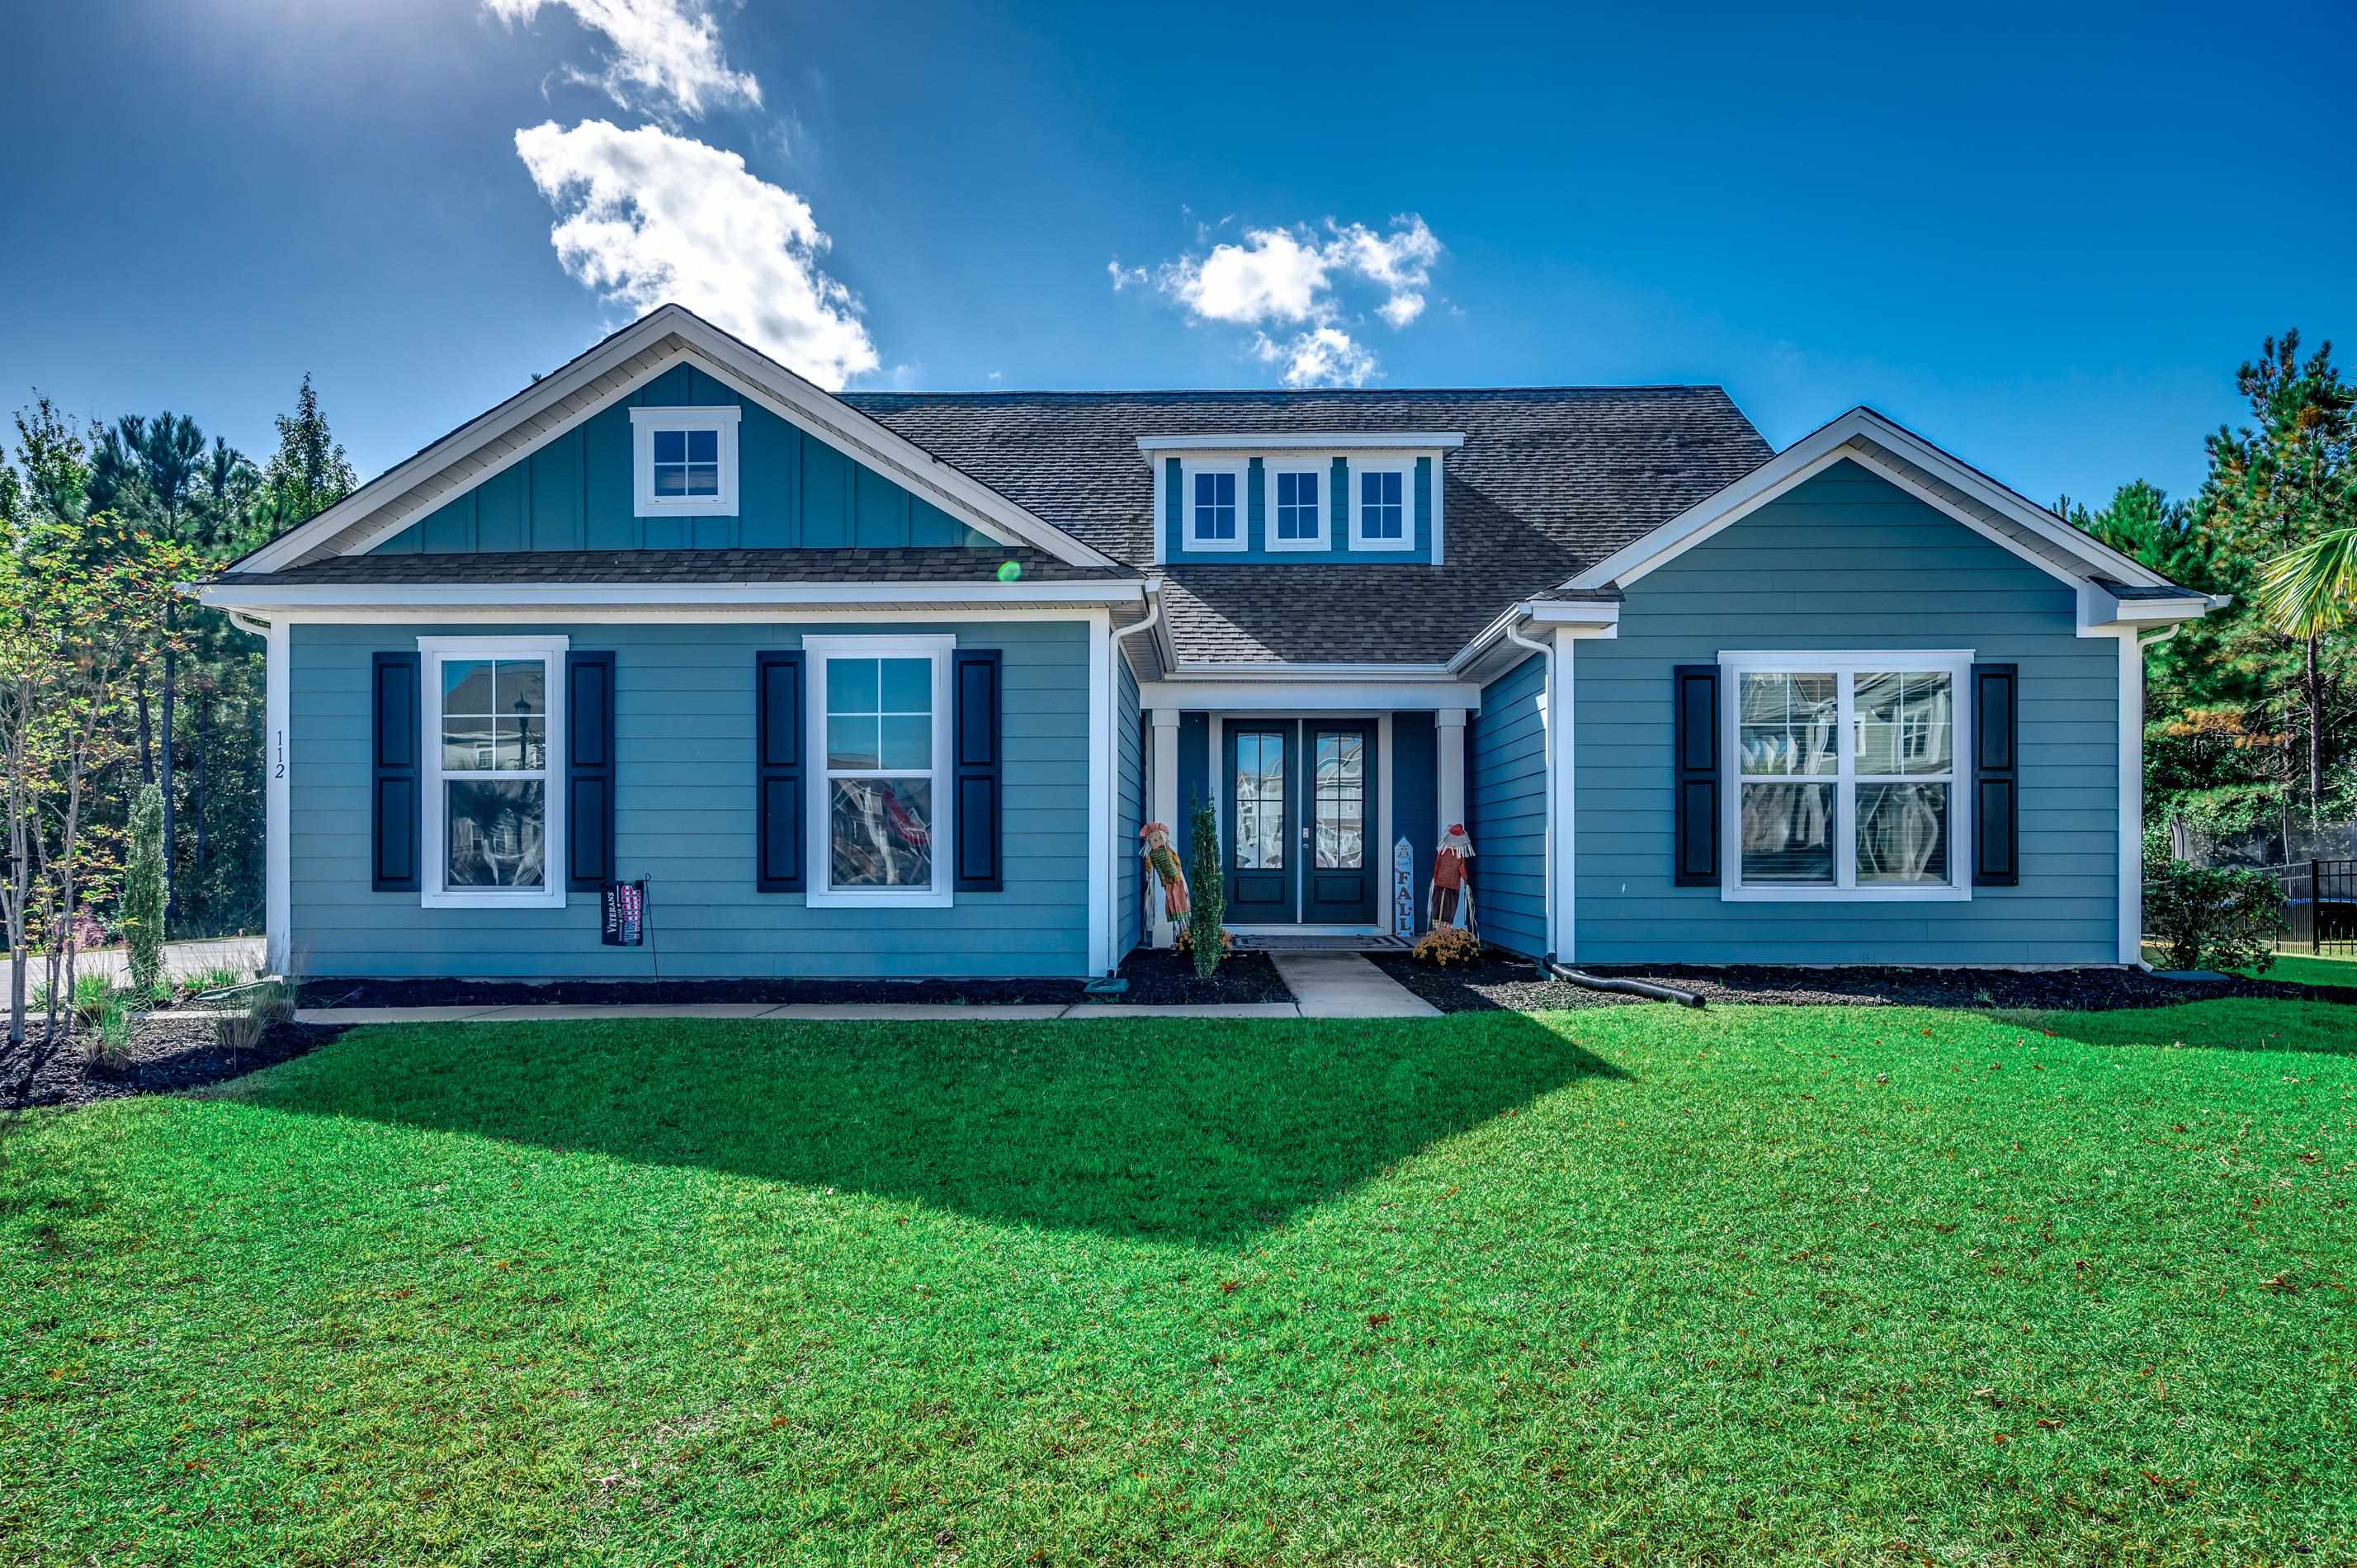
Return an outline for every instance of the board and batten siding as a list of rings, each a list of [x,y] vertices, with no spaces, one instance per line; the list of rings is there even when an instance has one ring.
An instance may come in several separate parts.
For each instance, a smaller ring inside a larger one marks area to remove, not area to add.
[[[1486,941],[1530,957],[1546,952],[1545,884],[1546,777],[1544,659],[1534,654],[1482,688],[1481,708],[1469,719],[1466,746],[1468,832],[1475,853],[1470,872],[1480,933]]]
[[[495,552],[720,548],[762,549],[968,545],[983,552],[997,548],[988,538],[700,370],[675,366],[379,544],[371,553],[460,553]],[[739,407],[739,480],[737,515],[636,517],[631,407]]]
[[[1574,956],[1582,963],[2112,963],[2117,959],[2119,650],[2115,639],[2077,638],[2073,589],[1882,479],[1846,461],[1824,472],[1628,586],[1617,638],[1579,640],[1573,654],[1577,828]],[[1978,661],[2019,664],[2019,886],[1973,888],[1968,902],[1724,902],[1716,887],[1676,887],[1672,881],[1672,667],[1715,661],[1722,650],[1788,649],[1834,651],[1969,648]]]
[[[960,647],[1003,650],[1004,892],[959,894],[952,908],[808,909],[801,894],[760,894],[755,887],[754,653],[798,646],[804,627],[790,624],[581,624],[530,628],[568,634],[575,650],[615,653],[617,769],[616,849],[619,877],[648,879],[648,941],[638,949],[600,945],[598,898],[576,892],[561,909],[421,908],[418,895],[370,891],[371,654],[415,649],[417,636],[508,635],[517,627],[298,625],[292,631],[290,688],[291,965],[309,975],[669,978],[694,976],[1080,976],[1088,973],[1088,627],[1078,620],[810,626],[823,634],[954,633]]]

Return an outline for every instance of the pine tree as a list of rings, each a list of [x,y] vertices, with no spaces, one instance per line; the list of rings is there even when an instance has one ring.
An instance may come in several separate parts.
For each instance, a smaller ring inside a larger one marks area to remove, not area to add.
[[[307,371],[298,391],[296,411],[275,419],[280,446],[264,470],[263,484],[272,533],[281,532],[334,504],[357,487],[357,476],[341,445],[336,442],[321,412],[310,375]]]

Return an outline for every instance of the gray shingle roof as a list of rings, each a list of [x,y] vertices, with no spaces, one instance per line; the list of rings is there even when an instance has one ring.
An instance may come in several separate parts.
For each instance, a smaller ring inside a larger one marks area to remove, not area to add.
[[[222,585],[249,586],[312,584],[420,585],[433,584],[536,583],[549,584],[967,582],[992,583],[1002,564],[1012,561],[1021,568],[1021,581],[1053,583],[1106,579],[1105,570],[1069,564],[1041,550],[939,547],[762,550],[733,549],[335,555],[274,573],[227,573],[213,580]]]
[[[1198,434],[1462,432],[1466,440],[1445,462],[1446,566],[1188,564],[1162,568],[1171,585],[1165,610],[1181,662],[1440,662],[1516,599],[1543,594],[1768,459],[1771,450],[1721,388],[1705,386],[1438,391],[847,394],[845,401],[1049,521],[1117,558],[1144,568],[1152,562],[1154,484],[1138,437]]]

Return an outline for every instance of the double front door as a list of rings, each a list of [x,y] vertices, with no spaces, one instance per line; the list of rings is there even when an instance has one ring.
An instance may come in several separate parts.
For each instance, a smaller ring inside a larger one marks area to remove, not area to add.
[[[1224,726],[1224,836],[1229,922],[1233,925],[1368,925],[1376,918],[1380,864],[1373,723],[1363,721],[1230,719]]]

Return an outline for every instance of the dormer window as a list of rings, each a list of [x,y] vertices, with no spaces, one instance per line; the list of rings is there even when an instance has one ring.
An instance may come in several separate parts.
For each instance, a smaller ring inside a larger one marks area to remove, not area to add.
[[[630,412],[634,434],[635,514],[640,517],[669,515],[733,516],[737,514],[737,434],[741,410],[736,405],[710,407],[633,408]]]
[[[1409,524],[1408,497],[1411,489],[1405,465],[1379,463],[1353,463],[1352,468],[1358,489],[1357,505],[1353,514],[1352,547],[1374,550],[1406,550],[1414,545],[1414,535]]]
[[[1247,544],[1244,519],[1244,465],[1238,463],[1189,464],[1185,478],[1189,500],[1186,541],[1189,549],[1241,552]]]
[[[1323,476],[1318,465],[1273,461],[1267,473],[1272,493],[1272,525],[1267,547],[1279,551],[1324,550],[1327,546],[1323,494]]]

